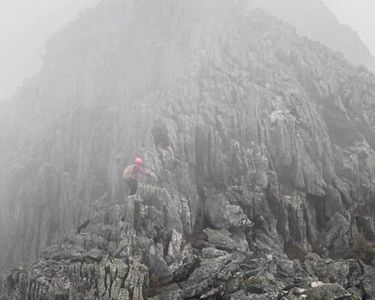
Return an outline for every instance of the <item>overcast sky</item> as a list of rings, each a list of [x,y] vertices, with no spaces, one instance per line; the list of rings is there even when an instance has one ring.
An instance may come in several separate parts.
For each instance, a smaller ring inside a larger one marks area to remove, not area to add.
[[[340,23],[348,25],[357,32],[368,47],[374,56],[375,54],[375,0],[322,0],[328,6],[338,19]]]
[[[26,78],[31,76],[36,73],[40,66],[40,55],[44,53],[44,46],[53,33],[75,18],[82,9],[95,5],[100,0],[0,0],[0,99],[10,96],[22,82]]]
[[[62,27],[77,16],[78,12],[86,7],[96,5],[100,0],[0,0],[0,99],[10,96],[22,82],[26,78],[31,76],[36,73],[40,66],[40,60],[39,56],[44,53],[44,46],[48,38],[52,36],[54,32]],[[357,31],[373,53],[375,54],[375,20],[374,16],[375,8],[375,0],[323,0],[338,18],[341,23],[347,24]]]

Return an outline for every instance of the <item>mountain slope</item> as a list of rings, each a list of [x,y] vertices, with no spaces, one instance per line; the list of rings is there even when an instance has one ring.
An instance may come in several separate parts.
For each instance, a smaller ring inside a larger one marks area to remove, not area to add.
[[[297,28],[298,32],[314,40],[319,41],[336,51],[342,52],[347,60],[356,65],[362,65],[375,72],[375,58],[360,38],[357,33],[347,26],[340,24],[336,18],[321,0],[288,0],[284,1],[268,0],[254,0],[253,3],[255,6],[260,7],[272,15],[290,23]]]
[[[320,44],[298,36],[293,28],[258,11],[244,11],[241,3],[229,1],[132,1],[110,0],[88,12],[50,41],[42,70],[1,111],[1,210],[0,247],[2,269],[40,257],[37,262],[14,270],[3,284],[4,299],[19,299],[32,293],[32,299],[117,299],[139,299],[156,297],[160,299],[201,298],[257,299],[249,294],[263,294],[264,299],[294,299],[295,288],[305,288],[311,299],[322,299],[309,284],[318,280],[326,283],[323,289],[330,297],[343,297],[348,293],[374,298],[371,282],[375,272],[373,266],[374,213],[375,77],[365,70],[353,67],[340,56]],[[140,154],[157,177],[142,182],[138,195],[125,200],[120,174],[135,153]]]

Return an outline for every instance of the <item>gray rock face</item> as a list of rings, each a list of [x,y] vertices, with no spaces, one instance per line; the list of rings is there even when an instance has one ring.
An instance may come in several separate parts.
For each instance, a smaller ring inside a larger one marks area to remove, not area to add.
[[[225,196],[228,196],[224,194],[218,194],[220,195],[211,196],[206,199],[205,204],[205,216],[206,220],[216,228],[220,229],[239,228],[250,228],[253,224],[243,210],[239,205],[232,204],[226,199],[230,198]]]
[[[375,297],[372,286],[374,271],[374,239],[375,77],[364,70],[353,67],[341,57],[319,44],[298,36],[294,29],[258,11],[243,11],[241,1],[210,0],[200,1],[160,0],[132,1],[109,0],[88,12],[50,41],[41,74],[28,82],[0,112],[0,198],[0,269],[9,270],[0,286],[0,299],[300,299],[306,296],[355,299]],[[125,198],[121,172],[135,153],[144,157],[145,165],[154,175],[140,180],[137,194]],[[324,290],[313,287],[315,282],[323,282]]]
[[[286,0],[282,2],[275,0],[253,0],[252,5],[260,7],[272,15],[295,26],[300,34],[322,43],[328,46],[333,50],[342,52],[347,60],[356,65],[363,65],[373,72],[375,71],[375,58],[356,32],[351,28],[340,23],[322,0],[307,0],[302,2],[297,0]]]

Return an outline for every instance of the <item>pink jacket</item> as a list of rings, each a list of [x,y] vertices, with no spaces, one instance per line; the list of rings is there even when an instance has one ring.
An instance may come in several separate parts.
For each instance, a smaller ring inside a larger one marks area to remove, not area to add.
[[[139,175],[140,175],[144,176],[148,174],[144,171],[144,170],[140,165],[132,164],[125,168],[123,175],[124,178],[133,178],[137,179]]]

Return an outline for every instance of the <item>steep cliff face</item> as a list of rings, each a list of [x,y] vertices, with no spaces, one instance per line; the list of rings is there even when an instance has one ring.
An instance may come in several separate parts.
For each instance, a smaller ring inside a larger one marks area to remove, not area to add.
[[[348,26],[339,23],[337,19],[321,0],[287,0],[283,1],[271,0],[254,0],[253,5],[263,9],[272,15],[290,23],[295,26],[300,34],[305,35],[311,39],[319,41],[328,46],[335,51],[339,51],[344,54],[345,58],[354,64],[366,66],[370,70],[375,72],[375,58],[356,32]]]
[[[353,67],[341,57],[318,43],[299,37],[293,28],[267,16],[261,11],[245,10],[241,1],[129,1],[111,0],[86,13],[49,42],[43,69],[5,107],[1,114],[1,208],[0,248],[2,269],[40,256],[39,262],[13,270],[1,286],[5,299],[72,299],[268,299],[299,299],[303,293],[314,299],[345,297],[375,297],[371,282],[375,275],[373,264],[374,217],[375,77],[365,70]],[[122,170],[131,160],[135,152],[144,157],[146,165],[156,176],[141,183],[138,194],[125,200],[121,177]],[[310,283],[319,280],[325,282],[322,289],[311,288]]]

